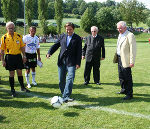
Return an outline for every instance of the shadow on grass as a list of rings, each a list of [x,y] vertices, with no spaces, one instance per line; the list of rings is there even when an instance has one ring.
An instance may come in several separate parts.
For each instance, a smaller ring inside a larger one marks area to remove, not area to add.
[[[133,87],[148,86],[150,86],[150,83],[134,83],[133,81]],[[120,86],[121,87],[120,83],[118,82],[116,83],[100,83],[103,85],[107,85],[116,86]]]
[[[3,121],[7,118],[4,116],[0,115],[0,123],[9,123],[7,121]]]
[[[74,117],[79,116],[79,113],[73,112],[68,112],[64,113],[64,116],[70,117]]]
[[[36,91],[38,92],[32,91],[30,89],[30,93],[22,92],[20,91],[19,93],[16,89],[16,97],[14,98],[33,98],[34,96],[38,98],[41,98],[46,99],[50,98],[54,96],[61,96],[61,94],[55,93],[47,93]],[[0,87],[0,98],[5,99],[13,99],[13,96],[12,98],[11,94],[10,90],[5,89],[1,89]]]
[[[107,106],[116,104],[121,103],[129,103],[142,102],[142,101],[146,102],[150,102],[150,95],[142,94],[133,94],[133,99],[129,100],[123,100],[123,97],[126,95],[119,95],[116,97],[105,97],[91,98],[86,95],[80,94],[76,94],[72,95],[74,98],[76,98],[76,100],[83,102],[91,102],[95,104],[88,104],[91,106]],[[72,106],[78,109],[82,108],[81,109],[84,107],[83,104],[81,108],[79,105],[74,105],[76,106]],[[138,96],[145,96],[143,97],[136,97]]]
[[[116,83],[100,83],[103,85],[107,85],[116,86],[120,86],[120,83],[118,82]]]
[[[150,83],[134,83],[133,81],[133,87],[137,87],[144,86],[150,86]]]
[[[54,108],[51,106],[49,106],[51,105],[43,102],[27,102],[23,101],[11,100],[7,100],[3,101],[5,100],[0,100],[0,107],[10,107],[24,109],[38,108],[41,107],[44,109],[50,110]]]
[[[75,85],[77,84],[73,84],[73,89],[83,89],[87,88],[98,89],[102,89],[102,87],[100,87],[100,86],[93,83],[91,83],[87,85],[81,84]],[[59,89],[59,84],[48,84],[42,83],[38,83],[37,87],[40,88],[48,88]],[[18,85],[19,85],[19,84],[18,83]]]
[[[9,85],[9,84],[8,80],[4,80],[5,78],[9,79],[9,76],[1,76],[0,85]]]

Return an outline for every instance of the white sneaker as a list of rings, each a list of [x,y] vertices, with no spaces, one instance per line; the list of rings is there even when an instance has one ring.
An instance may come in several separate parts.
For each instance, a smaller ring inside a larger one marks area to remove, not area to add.
[[[31,88],[31,85],[29,84],[27,84],[27,88]]]
[[[34,85],[36,85],[38,84],[34,81],[32,81],[33,86]]]

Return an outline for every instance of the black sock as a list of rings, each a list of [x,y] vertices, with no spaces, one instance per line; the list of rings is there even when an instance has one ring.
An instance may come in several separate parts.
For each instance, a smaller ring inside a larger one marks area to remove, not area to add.
[[[26,88],[24,87],[23,76],[18,76],[18,80],[21,86],[21,88]]]
[[[10,82],[11,91],[14,91],[14,77],[9,77],[9,84]]]

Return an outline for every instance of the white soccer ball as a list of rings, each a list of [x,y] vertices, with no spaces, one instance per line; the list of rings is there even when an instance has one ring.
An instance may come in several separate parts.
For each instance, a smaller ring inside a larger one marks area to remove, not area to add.
[[[51,105],[56,108],[59,108],[63,103],[63,99],[59,96],[54,96],[51,100]]]

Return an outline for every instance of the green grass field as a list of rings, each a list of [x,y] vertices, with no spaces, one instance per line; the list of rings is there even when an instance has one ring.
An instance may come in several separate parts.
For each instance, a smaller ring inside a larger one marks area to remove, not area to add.
[[[83,76],[85,60],[82,61],[81,68],[76,71],[76,75],[73,88],[73,92],[71,97],[75,99],[75,101],[70,103],[66,103],[62,105],[60,109],[53,108],[50,104],[50,98],[57,95],[61,96],[58,84],[57,59],[59,49],[50,59],[46,59],[45,55],[52,43],[45,43],[41,44],[41,53],[43,65],[43,68],[37,67],[36,71],[37,73],[36,80],[39,85],[31,87],[31,93],[25,94],[27,93],[20,92],[20,87],[18,83],[17,77],[15,75],[15,87],[18,96],[15,98],[10,97],[10,89],[8,81],[8,72],[0,65],[0,72],[1,80],[2,84],[0,84],[0,129],[150,129],[150,63],[149,59],[150,45],[148,42],[149,34],[136,34],[137,44],[137,54],[135,66],[132,70],[134,85],[134,99],[128,101],[124,101],[121,99],[125,96],[116,94],[120,89],[117,70],[117,65],[112,63],[113,56],[116,49],[116,43],[117,39],[105,39],[106,55],[106,59],[101,62],[101,81],[102,85],[98,86],[93,83],[93,77],[91,73],[91,82],[88,86],[84,86],[83,83],[84,81]],[[25,71],[23,69],[23,76]]]

